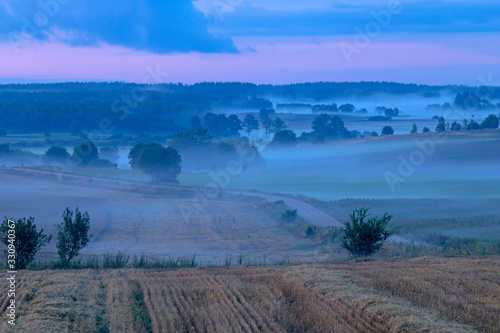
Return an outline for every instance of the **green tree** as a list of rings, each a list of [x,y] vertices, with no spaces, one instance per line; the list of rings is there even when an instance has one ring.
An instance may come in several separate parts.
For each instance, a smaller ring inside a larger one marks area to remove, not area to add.
[[[63,220],[60,224],[56,225],[58,231],[57,236],[57,243],[56,245],[61,262],[63,266],[67,267],[73,258],[79,255],[79,252],[89,244],[92,235],[89,235],[90,225],[90,218],[87,212],[82,213],[76,208],[74,212],[67,207],[63,213]]]
[[[492,114],[490,114],[481,124],[481,128],[484,129],[495,129],[499,128],[499,118],[496,116]]]
[[[43,234],[43,229],[38,231],[33,217],[27,218],[29,219],[24,218],[9,222],[9,219],[5,218],[0,227],[0,241],[8,247],[4,252],[7,257],[7,264],[9,265],[9,260],[15,260],[15,266],[13,267],[7,266],[12,270],[27,268],[34,260],[37,252],[44,246],[50,242],[52,235],[48,236]],[[11,248],[15,249],[15,257],[9,257],[9,249]]]
[[[354,105],[348,103],[346,104],[341,105],[338,109],[342,112],[353,112],[355,108]]]
[[[89,140],[85,140],[77,144],[77,145],[74,149],[72,157],[75,162],[80,165],[88,165],[91,161],[99,159],[99,152],[96,146],[93,142]]]
[[[251,132],[254,130],[258,130],[259,128],[259,123],[257,119],[251,114],[247,114],[243,121],[241,125],[242,129],[246,132],[248,137],[249,137]]]
[[[266,135],[266,137],[269,137],[270,134],[274,132],[274,123],[272,119],[268,117],[266,117],[262,119],[262,125]]]
[[[161,144],[155,143],[147,143],[139,142],[132,147],[128,155],[129,160],[129,164],[130,164],[132,169],[137,169],[137,160],[139,156],[142,151],[143,150],[148,148],[163,147]],[[175,135],[174,133],[174,139],[175,137],[176,133]],[[179,132],[177,134],[181,135],[179,133]]]
[[[343,233],[342,242],[342,246],[353,255],[358,256],[369,256],[379,251],[385,241],[391,234],[385,229],[392,216],[386,213],[380,218],[377,216],[372,218],[368,218],[368,209],[364,208],[356,209],[349,215],[351,221],[345,221],[344,228],[340,229]]]
[[[68,152],[65,148],[54,146],[52,146],[52,147],[48,149],[42,157],[42,161],[45,163],[57,162],[60,163],[65,164],[68,160],[70,156]]]
[[[181,172],[181,164],[182,160],[177,150],[171,147],[166,148],[162,146],[159,147],[147,148],[141,151],[137,159],[137,166],[138,168],[151,176],[153,182],[176,182],[176,178]]]
[[[446,131],[446,122],[444,117],[439,117],[438,121],[438,125],[436,127],[435,131],[438,132],[442,132]]]
[[[426,133],[430,132],[430,129],[428,127],[424,126],[422,132],[422,133]]]
[[[390,126],[384,126],[381,132],[381,135],[390,136],[388,135],[393,135],[394,133],[394,129]]]
[[[277,117],[274,121],[273,123],[274,129],[275,132],[286,129],[287,127],[285,123],[281,118]]]
[[[283,130],[276,132],[271,143],[269,144],[272,146],[295,146],[297,141],[297,137],[295,133],[291,130]]]
[[[412,126],[411,132],[409,133],[414,134],[418,133],[418,128],[415,122],[414,122]]]
[[[450,127],[450,131],[460,131],[462,130],[462,126],[461,124],[457,122],[453,122]]]

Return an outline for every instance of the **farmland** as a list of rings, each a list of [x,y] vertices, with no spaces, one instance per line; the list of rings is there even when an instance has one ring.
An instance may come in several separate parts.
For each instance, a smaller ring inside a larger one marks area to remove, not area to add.
[[[131,269],[66,271],[21,271],[18,277],[18,317],[16,331],[27,332],[271,332],[499,332],[500,304],[497,296],[500,292],[500,258],[493,256],[477,258],[434,258],[426,257],[408,260],[386,260],[317,265],[211,268],[199,268],[175,270],[153,270]],[[4,297],[0,302],[0,312],[5,312],[7,304]],[[0,288],[5,298],[8,283],[3,281]],[[0,328],[2,332],[10,332],[5,320]]]

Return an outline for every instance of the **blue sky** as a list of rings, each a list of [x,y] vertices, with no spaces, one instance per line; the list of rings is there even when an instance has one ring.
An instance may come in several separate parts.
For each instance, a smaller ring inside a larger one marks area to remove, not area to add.
[[[238,81],[281,83],[323,80],[334,81],[384,80],[437,84],[453,83],[477,84],[478,77],[492,75],[500,80],[500,3],[493,1],[408,1],[389,0],[353,1],[214,0],[178,0],[170,1],[150,0],[96,1],[84,0],[4,0],[0,5],[0,55],[3,61],[0,67],[0,80],[106,80],[145,81],[149,68],[162,68],[170,74],[164,79],[169,82]]]

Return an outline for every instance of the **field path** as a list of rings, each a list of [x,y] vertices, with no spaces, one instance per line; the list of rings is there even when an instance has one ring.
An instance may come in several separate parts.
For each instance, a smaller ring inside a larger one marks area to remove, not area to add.
[[[226,190],[226,192],[237,194],[252,196],[258,196],[268,201],[277,201],[282,200],[286,205],[292,209],[297,210],[299,215],[306,219],[309,223],[320,226],[329,227],[343,227],[343,223],[310,204],[306,203],[306,202],[277,194],[271,194],[247,191],[230,190]],[[140,182],[119,180],[96,177],[92,177],[94,180],[98,180],[107,183],[126,185],[144,186],[150,188],[178,189],[180,187],[163,185],[153,185]],[[28,172],[37,175],[52,175],[56,176],[61,180],[63,176],[75,179],[89,179],[90,177],[70,174],[54,171],[45,171],[19,167],[10,168],[19,171]],[[415,241],[413,241],[397,235],[392,235],[388,240],[393,242],[409,244]],[[415,244],[425,244],[420,242],[415,242]]]

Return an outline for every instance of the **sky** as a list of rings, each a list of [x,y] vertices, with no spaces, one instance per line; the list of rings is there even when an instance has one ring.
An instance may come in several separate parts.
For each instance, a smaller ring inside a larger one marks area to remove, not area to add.
[[[500,1],[364,0],[360,1],[318,0],[123,0],[101,0],[97,3],[90,0],[3,0],[0,4],[0,82],[119,81],[146,83],[221,81],[237,81],[280,84],[317,81],[390,81],[424,84],[500,85]]]

